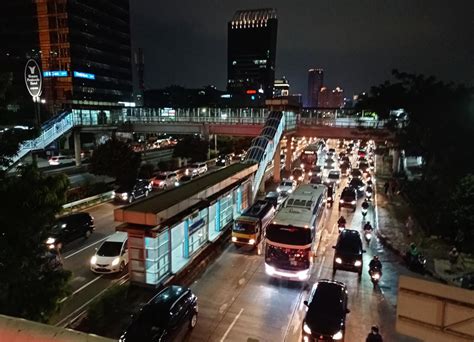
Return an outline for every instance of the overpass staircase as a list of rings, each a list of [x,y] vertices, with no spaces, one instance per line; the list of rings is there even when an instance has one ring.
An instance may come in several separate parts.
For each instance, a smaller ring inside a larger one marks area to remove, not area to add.
[[[281,139],[286,126],[285,123],[286,118],[282,111],[272,111],[267,117],[263,128],[259,136],[252,141],[252,144],[247,153],[244,163],[253,164],[258,163],[258,168],[253,181],[252,188],[252,195],[254,200],[263,178],[266,169],[269,164],[273,160],[276,148]]]

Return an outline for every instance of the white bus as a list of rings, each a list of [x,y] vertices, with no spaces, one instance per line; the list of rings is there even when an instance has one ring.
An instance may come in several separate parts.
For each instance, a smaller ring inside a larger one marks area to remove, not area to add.
[[[304,184],[298,187],[288,198],[284,206],[276,215],[273,220],[266,229],[265,252],[265,271],[270,276],[292,280],[305,281],[310,277],[314,258],[319,244],[322,229],[324,225],[326,217],[325,203],[326,201],[326,187],[322,185]]]

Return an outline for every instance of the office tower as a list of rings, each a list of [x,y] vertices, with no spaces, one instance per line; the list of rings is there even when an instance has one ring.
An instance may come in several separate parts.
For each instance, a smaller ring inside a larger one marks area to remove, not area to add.
[[[324,75],[323,69],[308,69],[308,90],[306,107],[317,107],[319,100],[319,94],[322,87],[323,87]]]
[[[43,98],[54,113],[63,107],[74,108],[117,107],[122,105],[118,103],[132,100],[131,56],[130,39],[130,13],[128,0],[105,0],[99,1],[77,0],[4,0],[1,9],[9,16],[3,16],[0,22],[2,28],[0,38],[8,43],[1,49],[11,56],[5,61],[11,68],[15,63],[24,64],[28,58],[35,57],[42,67],[44,78]],[[19,32],[16,29],[18,17],[28,25]]]
[[[337,87],[332,90],[326,87],[322,87],[319,93],[318,102],[318,106],[316,107],[323,108],[342,108],[344,104],[343,92],[343,88]]]
[[[277,27],[278,23],[276,10],[267,8],[265,9],[245,10],[237,11],[230,22],[228,22],[228,79],[227,88],[230,93],[246,94],[268,98],[272,97],[274,82],[276,53]]]

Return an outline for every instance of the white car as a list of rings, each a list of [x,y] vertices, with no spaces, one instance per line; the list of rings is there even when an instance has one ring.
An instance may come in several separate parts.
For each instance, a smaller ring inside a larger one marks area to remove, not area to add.
[[[160,173],[155,175],[152,181],[152,184],[153,188],[164,189],[170,188],[177,185],[178,183],[177,174],[174,172],[171,172],[167,173]]]
[[[340,183],[341,177],[341,174],[339,170],[330,170],[328,174],[325,183],[328,184],[332,183],[335,184],[337,187]]]
[[[59,156],[53,156],[48,159],[48,161],[49,165],[53,166],[63,164],[68,164],[75,163],[75,159],[73,157],[69,156],[57,155]]]
[[[195,163],[190,165],[186,170],[186,175],[200,175],[206,173],[208,170],[207,164],[205,162],[201,162],[199,163]]]
[[[124,232],[116,232],[104,241],[90,261],[90,268],[93,273],[112,273],[123,272],[129,261],[128,248],[127,244],[128,234]]]
[[[281,181],[281,182],[277,188],[277,192],[283,195],[292,193],[295,189],[297,185],[297,183],[295,180],[285,179]]]

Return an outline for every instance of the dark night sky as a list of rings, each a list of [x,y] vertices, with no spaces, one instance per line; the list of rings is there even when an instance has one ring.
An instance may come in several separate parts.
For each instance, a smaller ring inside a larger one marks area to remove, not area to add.
[[[389,78],[391,69],[430,74],[442,79],[472,83],[474,76],[474,0],[372,0],[324,0],[249,1],[245,0],[130,0],[131,10],[133,46],[145,48],[145,80],[147,88],[163,87],[172,84],[196,87],[212,84],[221,89],[225,88],[226,74],[227,23],[236,10],[269,7],[277,8],[279,23],[278,33],[276,77],[286,76],[290,83],[291,91],[306,93],[308,67],[322,67],[325,71],[325,84],[331,87],[339,85],[345,89],[347,95],[364,90]]]

